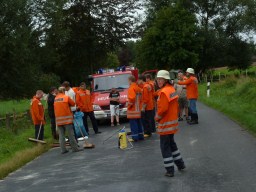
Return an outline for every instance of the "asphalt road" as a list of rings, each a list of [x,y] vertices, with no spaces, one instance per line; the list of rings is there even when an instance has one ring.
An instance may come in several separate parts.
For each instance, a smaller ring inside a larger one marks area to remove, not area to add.
[[[59,149],[53,149],[38,158],[21,169],[11,174],[4,180],[0,182],[0,192],[44,192],[48,191],[53,192],[114,192],[118,191],[123,192],[139,192],[143,191],[152,192],[180,192],[252,192],[256,191],[256,138],[252,136],[231,120],[222,114],[199,103],[198,107],[199,111],[199,125],[188,126],[185,122],[180,122],[180,130],[176,136],[176,141],[186,164],[187,168],[184,172],[175,171],[175,177],[171,178],[164,177],[165,172],[159,146],[159,137],[155,134],[151,138],[141,142],[135,143],[133,148],[129,150],[121,150],[117,148],[118,139],[116,135],[103,144],[103,140],[112,135],[118,128],[108,127],[104,125],[100,127],[102,134],[98,135],[91,134],[90,140],[96,144],[96,148],[76,153],[70,152],[62,156]],[[128,130],[129,125],[126,122],[125,126]]]

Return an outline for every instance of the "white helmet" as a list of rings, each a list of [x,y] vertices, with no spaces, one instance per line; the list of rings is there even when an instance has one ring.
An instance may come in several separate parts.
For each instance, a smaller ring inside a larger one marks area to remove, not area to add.
[[[187,68],[186,72],[191,74],[195,74],[195,73],[193,68]]]
[[[158,70],[157,77],[158,78],[163,78],[167,80],[170,80],[170,75],[168,71],[164,70],[160,70],[159,72]]]

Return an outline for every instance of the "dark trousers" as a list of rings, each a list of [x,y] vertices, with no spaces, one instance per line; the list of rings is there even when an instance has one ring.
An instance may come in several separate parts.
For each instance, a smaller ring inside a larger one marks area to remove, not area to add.
[[[152,132],[156,132],[156,127],[155,116],[156,112],[155,109],[153,109],[151,118],[152,126]]]
[[[195,99],[190,99],[189,102],[189,107],[191,114],[190,115],[191,117],[191,121],[198,121],[198,116],[196,102],[197,104],[197,100]]]
[[[150,135],[151,135],[151,134],[153,130],[153,126],[152,117],[154,113],[153,110],[147,110],[144,112],[142,112],[142,122],[144,130],[144,133]]]
[[[44,140],[44,125],[43,124],[39,125],[41,124],[37,125],[35,125],[35,139]],[[40,126],[41,126],[41,130],[40,130]],[[40,133],[38,132],[40,131],[41,132]],[[39,136],[37,135],[39,134]]]
[[[130,126],[132,139],[136,141],[139,140],[143,140],[144,138],[143,127],[142,129],[141,119],[130,119],[129,122],[130,122]]]
[[[93,127],[94,132],[97,133],[98,133],[98,128],[97,121],[94,115],[94,112],[93,111],[89,112],[82,112],[84,113],[83,122],[85,128],[88,134],[89,132],[87,120],[88,115],[90,119]]]
[[[169,134],[171,135],[160,135],[160,145],[162,156],[164,160],[164,165],[167,171],[173,173],[174,171],[174,163],[178,168],[184,165],[184,162],[181,156],[176,144],[174,140],[174,134]]]
[[[56,130],[56,124],[55,117],[50,117],[51,126],[51,130],[53,139],[58,140],[58,138]]]

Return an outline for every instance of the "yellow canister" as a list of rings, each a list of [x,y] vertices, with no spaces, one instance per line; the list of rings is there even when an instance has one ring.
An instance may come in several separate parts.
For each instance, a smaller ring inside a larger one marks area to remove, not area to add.
[[[120,132],[119,133],[119,147],[120,149],[124,149],[127,148],[127,139],[126,132],[124,131]]]

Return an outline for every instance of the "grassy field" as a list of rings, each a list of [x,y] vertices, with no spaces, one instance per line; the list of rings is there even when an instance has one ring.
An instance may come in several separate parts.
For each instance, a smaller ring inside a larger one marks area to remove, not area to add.
[[[225,67],[220,67],[222,68],[217,68],[213,71],[213,75],[219,75],[220,72],[223,75],[239,75],[240,73],[240,71],[238,70],[233,70],[231,71],[227,69],[229,68]],[[249,74],[255,74],[256,77],[256,64],[252,66],[247,70],[248,75]],[[245,75],[245,71],[242,71],[242,74]]]
[[[211,95],[208,99],[206,96],[206,84],[201,84],[199,87],[200,97],[200,101],[222,112],[252,132],[256,134],[256,104],[255,100],[256,92],[256,78],[246,78],[242,77],[237,79],[235,78],[229,78],[225,80],[218,83],[211,83]]]

